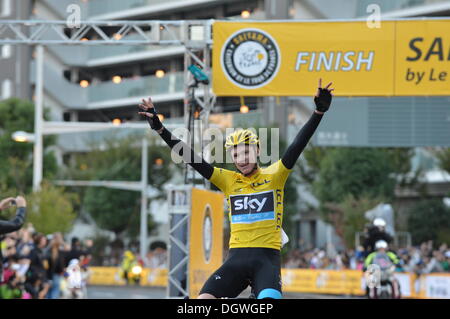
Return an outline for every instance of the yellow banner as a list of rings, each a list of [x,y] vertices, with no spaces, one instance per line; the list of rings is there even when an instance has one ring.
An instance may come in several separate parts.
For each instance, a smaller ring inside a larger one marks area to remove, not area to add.
[[[190,243],[189,276],[189,295],[193,298],[197,297],[204,284],[211,274],[222,265],[223,259],[223,223],[224,219],[223,204],[224,197],[222,193],[197,189],[192,189],[192,207],[190,223]]]
[[[337,95],[346,96],[440,95],[450,94],[450,82],[448,74],[450,67],[450,32],[450,20],[409,21],[381,21],[381,28],[370,28],[365,21],[333,22],[215,22],[213,26],[213,89],[215,94],[221,96],[311,96],[316,92],[318,78],[322,78],[325,83],[334,81]]]
[[[144,268],[143,271],[141,283],[142,286],[159,287],[165,287],[167,286],[168,278],[168,270],[165,268],[154,268],[150,269],[148,268]]]
[[[120,267],[89,267],[90,275],[88,282],[91,285],[117,285],[122,286],[126,285],[126,281],[121,277],[121,271]],[[166,287],[168,278],[168,270],[164,268],[143,268],[140,284],[141,286],[162,287]]]
[[[450,274],[446,273],[430,273],[416,278],[418,291],[416,297],[422,299],[450,299]]]
[[[330,270],[298,269],[282,268],[283,292],[344,295],[356,295],[361,296],[365,294],[364,276],[360,270]],[[395,273],[400,283],[402,298],[437,299],[450,299],[450,274],[444,273],[432,273],[418,277],[412,273]],[[195,252],[195,260],[193,264],[196,268],[190,268],[190,282],[195,284],[192,297],[194,297],[212,272],[221,265],[222,261],[218,247],[214,246],[216,250],[215,264],[210,263],[209,269],[205,266],[201,249],[191,249],[191,255]],[[116,285],[121,286],[125,285],[125,281],[120,278],[120,267],[89,267],[90,274],[89,285]],[[163,268],[159,269],[144,268],[140,285],[152,287],[166,287],[168,280],[168,270]],[[219,239],[214,241],[219,247]],[[219,223],[212,223],[218,228]],[[196,239],[201,237],[196,235]]]
[[[283,291],[288,292],[310,293],[325,294],[337,294],[363,295],[366,293],[363,289],[363,277],[361,271],[347,270],[336,271],[332,270],[297,269],[282,269]]]
[[[121,278],[120,273],[120,267],[89,267],[90,275],[88,283],[92,285],[124,285],[126,284],[125,280]]]
[[[395,86],[396,95],[450,95],[450,20],[432,20],[430,21],[396,21],[396,41]]]

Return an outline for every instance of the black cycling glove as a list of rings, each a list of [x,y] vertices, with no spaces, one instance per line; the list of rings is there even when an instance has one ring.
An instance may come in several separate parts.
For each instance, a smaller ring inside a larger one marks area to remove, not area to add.
[[[320,112],[324,112],[328,111],[329,108],[331,103],[332,97],[331,92],[327,89],[319,88],[319,96],[314,96],[314,101],[316,106],[316,110]]]
[[[154,115],[153,118],[147,117],[147,120],[150,126],[153,130],[160,130],[163,126],[160,120],[156,111],[155,107],[154,107],[146,111]]]

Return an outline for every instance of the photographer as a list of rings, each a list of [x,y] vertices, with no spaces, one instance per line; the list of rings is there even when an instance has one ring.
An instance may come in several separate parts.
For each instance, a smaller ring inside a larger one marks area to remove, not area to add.
[[[9,221],[0,221],[0,241],[3,240],[2,235],[15,231],[21,228],[25,220],[26,210],[26,200],[21,196],[14,198],[7,198],[0,201],[0,210],[8,209],[12,206],[16,205],[17,209],[15,218]],[[3,264],[3,259],[1,249],[0,251],[0,282],[4,281],[3,280],[3,270],[2,272]]]

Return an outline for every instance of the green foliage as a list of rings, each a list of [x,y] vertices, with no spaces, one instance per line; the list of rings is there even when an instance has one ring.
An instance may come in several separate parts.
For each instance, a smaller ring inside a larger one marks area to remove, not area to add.
[[[45,183],[43,183],[40,191],[33,193],[27,197],[27,221],[32,223],[37,231],[46,234],[50,234],[56,232],[66,233],[70,231],[76,218],[76,214],[73,208],[73,203],[78,201],[78,197],[71,193],[66,193],[63,188],[55,187]]]
[[[320,202],[320,211],[324,220],[333,224],[337,233],[348,246],[353,244],[355,232],[363,230],[364,218],[362,213],[376,206],[380,202],[393,200],[395,186],[405,186],[417,188],[420,170],[415,172],[412,177],[406,174],[411,172],[411,159],[414,154],[414,150],[410,148],[333,148],[316,147],[309,145],[303,153],[303,160],[296,164],[302,181],[308,185]]]
[[[450,148],[438,148],[433,151],[433,154],[437,157],[439,164],[440,168],[450,173]]]
[[[321,163],[319,175],[314,185],[314,189],[318,198],[322,203],[329,202],[342,202],[346,196],[351,195],[358,200],[361,196],[376,197],[381,197],[389,199],[393,198],[394,192],[395,180],[390,176],[393,172],[393,168],[390,162],[390,158],[384,150],[373,148],[339,148],[330,151]]]
[[[29,101],[12,98],[0,102],[0,184],[4,185],[7,189],[14,189],[23,193],[30,192],[32,184],[32,172],[33,166],[32,161],[33,147],[33,143],[19,143],[12,140],[12,134],[16,131],[24,131],[32,133],[34,130],[34,105]],[[44,172],[44,178],[48,179],[55,175],[57,170],[56,159],[53,153],[49,152],[44,154],[43,162]],[[44,147],[47,147],[55,143],[55,136],[44,137]],[[49,117],[45,114],[45,118]]]
[[[141,137],[135,136],[120,139],[113,135],[100,145],[92,145],[92,151],[85,154],[77,155],[68,173],[73,179],[90,180],[119,181],[141,181]],[[120,190],[98,187],[89,187],[84,192],[84,205],[99,227],[112,231],[118,234],[126,233],[131,237],[135,237],[139,234],[140,216],[140,192]],[[149,148],[149,157],[148,178],[149,184],[156,188],[161,189],[164,183],[172,177],[170,153],[168,147],[152,145]],[[148,227],[150,232],[156,226],[152,219],[148,218],[149,223]],[[163,165],[156,165],[156,159],[162,159]]]
[[[92,187],[87,189],[84,200],[84,204],[89,213],[94,219],[99,227],[115,232],[117,234],[121,233],[128,229],[131,225],[130,221],[140,214],[139,202],[140,203],[140,192],[118,190],[100,187],[96,188]]]
[[[361,196],[357,199],[351,194],[344,198],[344,200],[338,204],[334,204],[328,203],[327,206],[330,212],[329,217],[334,224],[336,233],[343,239],[346,246],[350,248],[354,246],[355,233],[362,230],[367,221],[364,216],[364,213],[372,208],[382,201],[378,198],[373,198],[365,196]]]
[[[437,244],[444,243],[450,244],[450,240],[449,236],[450,232],[450,209],[446,207],[441,199],[425,199],[421,201],[410,210],[408,214],[408,228],[412,236],[414,246],[415,245],[430,240]]]
[[[301,158],[305,160],[298,160],[296,164],[296,169],[299,173],[300,179],[308,185],[312,187],[314,182],[317,178],[320,170],[322,160],[326,157],[328,153],[335,149],[333,148],[318,147],[314,146],[310,143],[306,148],[302,154]]]

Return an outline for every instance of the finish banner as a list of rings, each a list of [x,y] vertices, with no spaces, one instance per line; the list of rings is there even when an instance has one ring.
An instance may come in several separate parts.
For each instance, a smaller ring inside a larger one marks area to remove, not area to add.
[[[213,22],[213,92],[219,96],[310,96],[315,94],[319,77],[323,79],[323,83],[333,82],[336,88],[335,95],[346,96],[387,96],[450,95],[450,19],[430,19],[426,20],[392,20],[380,22],[380,28],[370,28],[365,21],[331,22]]]

